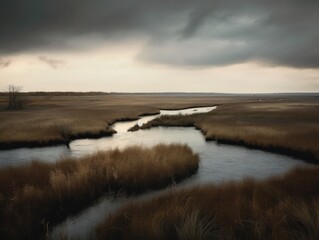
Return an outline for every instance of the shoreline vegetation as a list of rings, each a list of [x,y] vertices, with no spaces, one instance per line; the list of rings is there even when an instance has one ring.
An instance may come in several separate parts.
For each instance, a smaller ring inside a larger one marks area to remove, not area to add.
[[[198,169],[199,157],[188,146],[175,144],[167,145],[160,144],[150,148],[146,148],[135,146],[126,148],[122,150],[117,149],[104,152],[100,152],[77,159],[64,159],[54,163],[47,163],[36,161],[25,165],[0,169],[0,239],[34,239],[45,238],[48,231],[53,225],[61,221],[68,216],[77,212],[91,204],[103,195],[129,194],[136,194],[151,190],[161,189],[180,181],[195,173]]]
[[[79,139],[87,139],[85,138],[94,139],[100,138],[103,137],[112,136],[117,132],[113,129],[108,127],[104,130],[101,130],[97,132],[84,132],[74,133],[76,134],[71,133],[70,135],[66,136],[62,133],[58,133],[60,134],[55,138],[57,139],[35,140],[31,141],[27,140],[14,141],[10,142],[0,142],[0,150],[7,150],[19,148],[30,148],[45,147],[62,145],[66,145],[68,146],[70,142],[71,141]]]
[[[265,103],[261,104],[251,103],[252,104],[230,105],[223,105],[214,110],[209,113],[202,113],[190,115],[166,116],[161,116],[141,126],[135,125],[128,131],[137,131],[140,129],[148,129],[161,126],[168,127],[194,127],[202,132],[205,137],[206,141],[216,141],[217,143],[243,146],[249,148],[262,150],[286,155],[304,160],[310,163],[319,164],[319,107],[318,103],[313,105],[299,103]]]
[[[97,138],[107,136],[111,136],[116,132],[110,127],[115,121],[137,120],[140,116],[157,114],[160,109],[179,109],[204,106],[219,106],[214,111],[204,114],[197,114],[193,116],[163,116],[142,127],[144,129],[157,126],[179,126],[188,127],[193,126],[203,133],[207,141],[216,141],[223,144],[241,145],[246,147],[268,151],[296,157],[312,163],[319,163],[319,95],[281,95],[203,96],[182,96],[166,95],[102,94],[93,95],[95,93],[63,95],[39,93],[35,95],[24,94],[28,105],[23,111],[0,111],[0,119],[2,123],[0,127],[0,149],[10,149],[22,147],[42,147],[62,144],[67,145],[72,140],[80,138]],[[0,106],[4,106],[5,98],[0,97]],[[68,134],[61,132],[61,127],[70,130]],[[134,126],[131,131],[141,129],[137,126]]]
[[[217,185],[208,185],[179,190],[173,189],[152,199],[133,202],[119,209],[96,228],[97,239],[121,240],[136,239],[146,240],[151,239],[179,240],[200,239],[204,240],[212,239],[235,240],[253,239],[260,240],[266,239],[273,240],[312,240],[319,239],[319,167],[311,168],[297,168],[280,177],[274,177],[267,180],[258,181],[251,179],[247,179],[237,182],[230,182]]]
[[[319,164],[319,153],[316,148],[306,148],[300,149],[287,145],[285,147],[286,142],[279,143],[278,145],[271,143],[265,143],[261,140],[257,138],[253,140],[246,138],[246,136],[235,136],[231,133],[230,135],[224,134],[218,127],[214,127],[214,130],[210,130],[210,126],[204,126],[196,123],[198,119],[205,116],[206,113],[202,114],[198,114],[190,115],[166,116],[162,116],[140,126],[136,124],[128,130],[132,132],[140,130],[144,130],[156,127],[193,127],[202,132],[204,136],[206,141],[215,141],[220,144],[225,144],[241,146],[253,149],[263,150],[264,151],[281,154],[304,160],[305,161],[310,163]],[[260,129],[253,129],[253,131],[256,130],[258,131]],[[250,130],[248,126],[247,131]],[[244,129],[239,131],[245,131]],[[319,145],[319,138],[318,143]]]
[[[149,115],[153,115],[159,113],[159,109],[181,109],[193,106],[209,105],[211,101],[223,102],[232,101],[221,97],[217,98],[205,97],[193,97],[157,96],[126,94],[100,94],[94,95],[94,93],[80,94],[58,94],[42,93],[34,94],[22,93],[26,104],[23,110],[10,111],[6,111],[7,101],[6,95],[0,95],[0,149],[4,150],[25,147],[40,147],[67,144],[71,140],[82,138],[97,138],[114,135],[115,131],[110,126],[115,122],[120,121],[135,120],[142,116]],[[62,128],[70,130],[66,140],[64,134],[60,129]],[[246,98],[242,101],[249,101]]]

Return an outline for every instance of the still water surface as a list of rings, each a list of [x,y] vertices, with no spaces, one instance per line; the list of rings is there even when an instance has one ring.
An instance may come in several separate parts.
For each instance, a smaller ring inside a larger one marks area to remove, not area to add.
[[[113,127],[117,132],[116,137],[107,137],[96,140],[88,140],[82,139],[71,142],[69,150],[65,145],[37,148],[23,148],[8,150],[0,150],[0,167],[12,166],[27,163],[33,160],[39,160],[49,162],[53,162],[63,157],[78,157],[100,150],[104,150],[112,148],[123,147],[129,142],[133,143],[135,134],[132,134],[127,130],[136,124],[140,125],[162,115],[177,115],[179,114],[184,115],[196,113],[203,113],[211,111],[217,107],[203,107],[199,108],[191,108],[179,110],[160,110],[160,113],[155,115],[142,117],[135,121],[119,122],[114,124]]]

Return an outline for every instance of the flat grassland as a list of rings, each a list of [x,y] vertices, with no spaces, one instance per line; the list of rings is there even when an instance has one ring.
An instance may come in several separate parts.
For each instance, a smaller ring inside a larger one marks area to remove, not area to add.
[[[25,109],[17,111],[5,111],[7,98],[5,94],[0,95],[0,148],[4,149],[6,148],[42,146],[61,144],[66,143],[64,129],[68,130],[70,139],[91,137],[92,138],[111,135],[115,132],[109,127],[115,120],[135,119],[140,115],[145,114],[158,113],[158,109],[163,108],[182,108],[194,106],[205,106],[238,101],[250,101],[251,98],[247,97],[227,98],[229,97],[193,97],[161,96],[139,95],[105,94],[66,94],[61,93],[57,94],[43,93],[42,95],[29,93],[22,96],[26,104]]]
[[[142,126],[140,128],[145,129],[158,126],[194,126],[202,131],[205,136],[206,140],[215,140],[221,143],[225,143],[246,146],[284,154],[303,159],[310,162],[319,163],[319,98],[301,98],[276,99],[266,99],[262,101],[252,102],[243,102],[222,104],[215,110],[207,114],[195,114],[191,116],[163,116],[152,121]],[[137,131],[139,127],[136,126],[131,129]]]
[[[319,158],[319,95],[256,95],[192,96],[129,94],[89,94],[81,93],[68,95],[43,93],[43,95],[35,94],[23,94],[27,104],[25,109],[20,111],[0,111],[0,148],[9,148],[25,146],[42,146],[65,143],[67,140],[64,135],[63,129],[69,129],[69,139],[88,137],[97,137],[111,135],[115,132],[110,126],[114,121],[124,119],[136,119],[139,115],[156,113],[161,109],[177,109],[198,106],[209,106],[218,105],[217,109],[207,114],[184,117],[177,116],[169,117],[164,117],[149,124],[143,128],[155,126],[194,126],[202,130],[207,140],[216,140],[222,143],[236,144],[278,152],[298,157],[313,162],[317,162]],[[6,95],[0,95],[0,109],[5,109]]]
[[[137,193],[166,187],[187,177],[196,172],[199,161],[198,156],[188,147],[184,145],[158,145],[151,148],[131,147],[121,150],[115,150],[97,153],[77,159],[66,159],[53,163],[35,162],[18,167],[11,167],[0,169],[0,239],[34,239],[45,238],[46,227],[58,222],[69,215],[78,211],[91,204],[97,199],[106,193],[110,194],[119,192],[126,193]]]

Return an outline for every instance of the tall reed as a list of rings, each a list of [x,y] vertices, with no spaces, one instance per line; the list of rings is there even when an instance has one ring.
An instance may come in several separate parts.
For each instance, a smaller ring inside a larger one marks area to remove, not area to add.
[[[260,240],[265,239],[274,240],[309,239],[314,240],[319,238],[319,167],[311,169],[296,169],[283,176],[261,181],[246,179],[242,181],[226,183],[219,185],[210,185],[188,189],[178,190],[174,189],[153,199],[133,202],[117,211],[103,222],[97,229],[97,239],[121,240],[132,239],[146,240],[151,239],[181,240],[198,239],[227,239],[231,240],[248,239]]]
[[[102,195],[120,192],[130,194],[165,187],[190,175],[197,170],[199,158],[187,145],[171,145],[158,145],[151,148],[145,148],[136,146],[127,148],[123,150],[116,149],[111,151],[97,153],[77,159],[65,159],[55,163],[34,162],[23,166],[0,169],[0,230],[0,239],[27,239],[44,238],[47,229],[67,216],[76,212],[95,201]]]

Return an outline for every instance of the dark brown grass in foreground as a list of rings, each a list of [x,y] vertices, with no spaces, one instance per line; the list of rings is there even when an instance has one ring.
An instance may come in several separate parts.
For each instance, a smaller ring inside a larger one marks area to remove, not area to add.
[[[158,145],[152,148],[130,147],[122,151],[116,150],[98,153],[78,159],[67,159],[54,163],[48,163],[34,162],[25,166],[0,169],[0,239],[34,239],[43,237],[47,226],[60,221],[68,215],[78,211],[106,193],[121,191],[132,193],[161,188],[169,185],[173,182],[183,179],[196,171],[198,167],[198,156],[192,153],[191,149],[185,145]]]
[[[173,239],[188,240],[222,239],[227,240],[245,240],[249,239],[260,240],[264,239],[283,240],[293,239],[297,240],[319,240],[319,168],[311,169],[296,169],[283,176],[260,182],[248,179],[240,182],[227,183],[217,186],[211,185],[185,190],[173,190],[154,199],[133,203],[121,209],[115,213],[97,228],[97,239],[120,240],[132,239],[149,240],[169,240]]]

